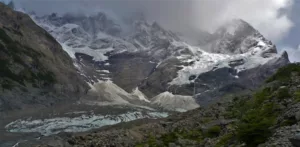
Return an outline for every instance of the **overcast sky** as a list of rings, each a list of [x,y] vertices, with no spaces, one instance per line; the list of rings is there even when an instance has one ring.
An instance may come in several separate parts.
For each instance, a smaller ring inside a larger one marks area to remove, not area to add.
[[[20,4],[28,10],[33,10],[40,14],[44,14],[53,12],[57,12],[61,13],[66,12],[83,12],[90,13],[102,10],[117,16],[130,14],[136,11],[142,11],[147,15],[149,19],[159,21],[161,24],[169,29],[183,30],[190,27],[212,31],[221,24],[234,18],[241,18],[248,22],[257,29],[268,39],[275,43],[279,50],[289,50],[291,61],[300,61],[300,49],[298,46],[300,42],[300,19],[299,15],[300,11],[300,0],[14,0],[14,2]]]

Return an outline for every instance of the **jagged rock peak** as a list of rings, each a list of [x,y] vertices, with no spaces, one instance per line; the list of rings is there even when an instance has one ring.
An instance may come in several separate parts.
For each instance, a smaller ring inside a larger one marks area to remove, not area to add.
[[[223,25],[218,29],[216,31],[212,36],[212,37],[206,48],[208,51],[216,53],[229,54],[242,54],[250,51],[256,47],[260,47],[260,45],[264,44],[264,46],[272,47],[276,50],[274,46],[271,41],[267,40],[262,34],[245,21],[240,19],[235,19],[233,20],[228,22]]]

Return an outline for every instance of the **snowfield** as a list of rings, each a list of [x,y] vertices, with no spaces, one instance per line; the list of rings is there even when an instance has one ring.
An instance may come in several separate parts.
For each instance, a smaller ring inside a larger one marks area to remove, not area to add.
[[[194,55],[190,56],[182,55],[184,56],[177,56],[177,58],[183,62],[190,63],[194,64],[187,66],[182,66],[183,69],[178,71],[178,76],[169,83],[171,85],[179,85],[188,84],[194,82],[193,80],[189,80],[189,77],[193,75],[199,75],[203,73],[217,69],[217,68],[230,67],[229,63],[232,61],[237,61],[239,60],[245,62],[242,64],[234,67],[238,72],[249,69],[257,67],[263,65],[276,58],[280,58],[280,55],[273,53],[268,57],[263,57],[262,53],[268,52],[273,46],[267,44],[260,40],[259,40],[258,44],[247,52],[242,54],[235,54],[231,55],[225,54],[210,53],[203,50],[198,47],[195,47],[187,45],[188,47]]]

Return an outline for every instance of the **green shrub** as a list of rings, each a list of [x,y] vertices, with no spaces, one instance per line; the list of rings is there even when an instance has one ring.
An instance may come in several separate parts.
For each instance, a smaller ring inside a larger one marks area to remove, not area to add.
[[[200,121],[203,123],[208,123],[212,121],[212,118],[210,117],[205,117]]]
[[[294,98],[295,103],[296,102],[300,102],[300,91],[296,91],[293,96]]]
[[[221,137],[217,144],[216,143],[215,147],[221,147],[228,146],[229,141],[235,136],[231,133],[230,133],[228,134],[227,134]]]
[[[207,133],[206,131],[204,136],[207,137],[211,138],[216,137],[220,134],[221,130],[221,127],[219,126],[214,126],[210,127],[207,131]]]
[[[281,126],[290,126],[298,123],[297,122],[297,121],[295,117],[291,117],[291,118],[286,119],[281,122],[280,125]]]
[[[254,94],[252,98],[248,100],[243,100],[235,102],[234,107],[230,110],[236,110],[233,112],[239,113],[236,118],[240,120],[237,124],[236,134],[237,132],[237,138],[240,142],[244,142],[248,146],[256,146],[261,143],[265,142],[272,134],[272,130],[269,128],[274,125],[276,118],[278,115],[278,105],[271,101],[274,97],[274,91],[270,87],[266,87]],[[285,97],[287,91],[283,90],[279,97]]]
[[[276,98],[280,99],[281,100],[286,98],[290,98],[291,96],[289,93],[289,89],[286,87],[282,88],[279,88],[277,92]]]
[[[240,122],[237,126],[237,136],[240,141],[244,142],[249,146],[256,146],[261,143],[265,142],[272,134],[270,129],[269,128],[275,124],[276,116],[278,115],[276,111],[277,107],[278,106],[273,103],[266,103],[260,105],[262,106],[254,108],[246,112],[244,116],[242,118]]]
[[[188,130],[180,132],[178,134],[181,138],[191,140],[198,142],[202,142],[203,140],[203,135],[202,130],[198,129],[193,129],[195,130],[186,131]]]
[[[157,147],[158,146],[156,140],[156,138],[152,135],[149,136],[149,137],[145,142],[139,143],[136,144],[135,147],[145,147],[143,146],[152,147]]]
[[[243,142],[245,142],[247,146],[252,147],[258,146],[257,145],[265,142],[272,134],[270,129],[269,128],[274,122],[274,118],[267,118],[257,122],[252,122],[250,123],[244,122],[238,125],[237,134],[238,139]]]
[[[292,73],[295,73],[299,75],[300,71],[300,64],[296,63],[292,63],[294,64],[290,64],[279,69],[278,70],[275,74],[265,81],[268,83],[272,82],[276,80],[284,82],[286,82],[290,80]]]
[[[162,135],[162,137],[160,139],[166,147],[167,146],[168,146],[169,143],[173,143],[174,142],[178,139],[178,135],[174,132],[170,132],[172,133],[168,133],[164,135]]]
[[[267,100],[268,99],[272,98],[272,96],[273,90],[272,92],[270,87],[267,87],[262,90],[254,94],[254,99],[253,97],[252,104],[254,104],[250,107],[254,107],[253,108],[261,106],[263,102]],[[251,104],[251,99],[250,102]]]

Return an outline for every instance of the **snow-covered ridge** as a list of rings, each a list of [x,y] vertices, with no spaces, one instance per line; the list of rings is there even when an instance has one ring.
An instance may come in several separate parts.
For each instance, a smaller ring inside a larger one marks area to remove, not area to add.
[[[193,53],[193,56],[189,56],[181,55],[176,57],[183,62],[190,63],[194,63],[188,66],[181,66],[184,68],[178,71],[178,76],[171,82],[168,84],[175,85],[179,85],[188,84],[195,81],[189,79],[190,76],[196,76],[206,72],[214,70],[220,68],[226,67],[235,69],[238,73],[241,71],[257,67],[265,64],[269,61],[275,58],[281,58],[274,50],[274,45],[268,43],[260,38],[253,38],[257,41],[256,45],[248,49],[248,52],[240,54],[236,54],[230,55],[226,54],[210,53],[201,49],[197,47],[186,45]],[[232,65],[232,63],[237,61],[242,62],[236,65]],[[234,75],[237,77],[238,79],[238,75]]]
[[[92,16],[78,16],[69,14],[69,16],[59,16],[55,14],[40,17],[35,15],[31,15],[32,19],[40,26],[50,33],[62,46],[65,51],[73,58],[75,59],[75,53],[82,53],[91,56],[96,61],[104,61],[108,59],[107,53],[134,52],[142,51],[154,56],[161,56],[161,54],[168,54],[173,51],[165,51],[171,42],[181,40],[176,35],[170,31],[166,31],[155,22],[151,24],[144,20],[137,20],[132,22],[132,24],[123,25],[116,24],[107,14],[99,12],[99,14]],[[131,32],[129,33],[123,33],[128,31],[128,27]]]
[[[223,68],[229,68],[234,70],[233,74],[231,73],[226,73],[232,75],[235,79],[239,79],[239,73],[246,70],[258,67],[267,63],[271,60],[282,57],[277,54],[276,48],[271,42],[266,40],[261,34],[247,23],[241,20],[234,20],[222,27],[213,34],[206,34],[208,40],[202,40],[211,50],[207,50],[205,45],[201,46],[193,46],[181,40],[176,34],[166,30],[161,27],[156,23],[151,24],[144,20],[135,20],[131,27],[131,32],[125,36],[121,36],[124,29],[122,25],[117,24],[104,13],[100,13],[94,16],[60,16],[52,15],[40,17],[32,16],[35,21],[57,39],[73,59],[76,53],[81,53],[93,57],[93,61],[88,57],[76,55],[79,59],[75,60],[81,73],[87,80],[93,89],[88,94],[93,101],[88,100],[87,103],[96,103],[100,105],[123,104],[151,103],[144,94],[135,88],[131,94],[127,92],[113,83],[109,82],[96,83],[102,80],[118,80],[114,74],[119,71],[112,68],[117,67],[121,63],[117,63],[113,66],[115,58],[127,56],[113,56],[117,53],[129,52],[134,53],[132,59],[136,54],[141,54],[151,58],[150,62],[157,64],[157,68],[169,58],[177,58],[176,62],[181,62],[175,65],[180,66],[177,77],[176,77],[164,87],[173,86],[179,86],[192,83],[203,73]],[[156,94],[167,91],[167,89],[162,88]],[[180,99],[179,96],[171,96],[167,96]],[[128,65],[124,65],[128,68],[135,68]],[[148,77],[142,77],[145,81]],[[159,97],[166,97],[163,94]],[[164,102],[163,106],[168,102]],[[137,87],[140,85],[133,85]]]
[[[118,27],[121,27],[110,20],[109,17],[102,13],[100,13],[101,19],[96,14],[96,17],[83,18],[79,18],[72,16],[70,20],[64,17],[52,16],[37,17],[32,16],[37,23],[53,35],[62,45],[72,58],[75,58],[75,53],[82,53],[93,57],[94,61],[103,61],[108,59],[105,53],[112,52],[116,53],[125,52],[141,52],[145,53],[159,61],[172,57],[176,57],[182,62],[190,63],[188,65],[182,66],[182,70],[178,71],[178,76],[169,83],[171,85],[179,85],[188,84],[195,81],[189,79],[190,76],[197,76],[203,73],[220,68],[229,67],[234,69],[238,72],[257,67],[264,64],[273,59],[279,57],[276,53],[276,49],[272,43],[268,41],[251,26],[242,20],[237,19],[229,22],[216,31],[213,37],[218,37],[213,41],[212,45],[216,51],[209,52],[199,47],[192,46],[179,39],[176,34],[165,30],[156,23],[150,24],[146,21],[134,21],[132,31],[128,36],[121,36],[109,32],[104,24],[108,23]],[[87,26],[94,28],[92,24],[81,22],[90,19],[98,22],[101,28],[88,29]],[[242,34],[242,38],[235,38]],[[118,28],[121,33],[123,28]],[[239,75],[232,75],[237,78]],[[232,46],[238,48],[229,48]],[[237,44],[234,43],[238,39]],[[107,19],[102,19],[103,16]],[[64,21],[65,18],[69,21]]]
[[[126,51],[133,51],[131,52],[137,51],[137,48],[132,44],[126,41],[119,37],[118,37],[112,32],[109,31],[113,28],[105,28],[107,23],[112,21],[108,19],[100,19],[98,15],[93,18],[89,17],[85,18],[79,18],[82,16],[75,17],[72,16],[69,21],[64,21],[64,17],[54,16],[47,16],[39,17],[34,15],[30,15],[35,22],[37,24],[43,28],[48,32],[61,44],[63,48],[69,55],[71,57],[75,60],[75,53],[82,53],[91,56],[96,61],[103,61],[109,59],[105,54],[113,51],[116,53]],[[97,24],[94,24],[84,19],[91,19],[95,21],[100,21],[98,22],[93,22]],[[104,28],[94,28],[95,25],[99,26],[103,26]],[[99,13],[99,15],[101,14],[105,17],[105,14]]]

